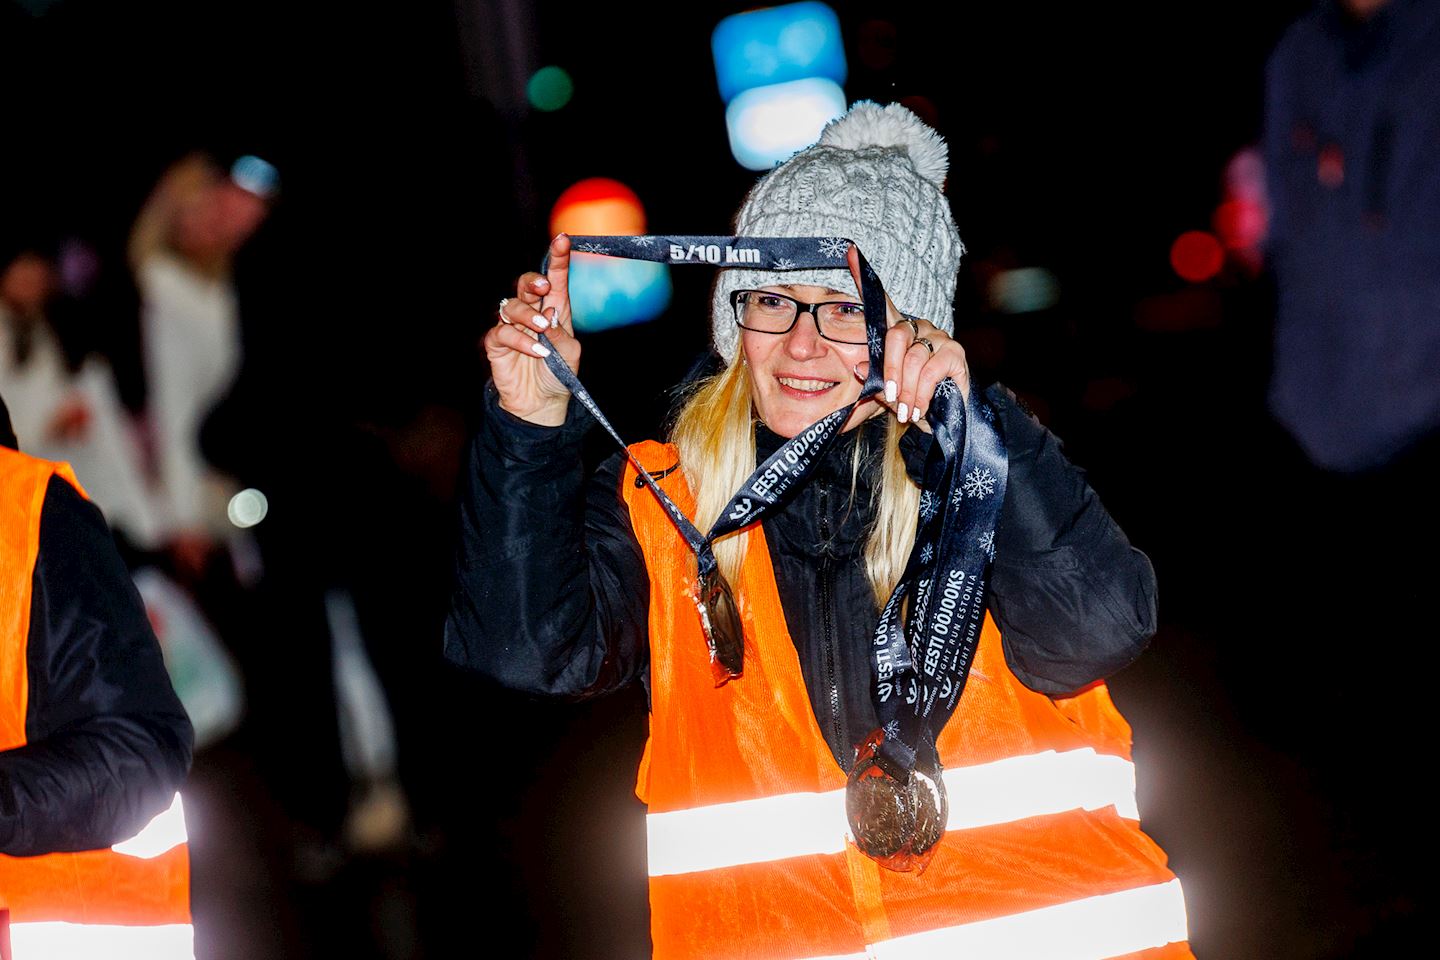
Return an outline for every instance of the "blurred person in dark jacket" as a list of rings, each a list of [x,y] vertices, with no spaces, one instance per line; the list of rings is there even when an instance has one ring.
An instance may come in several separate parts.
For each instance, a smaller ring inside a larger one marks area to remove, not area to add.
[[[7,939],[15,960],[37,957],[73,960],[107,954],[170,958],[192,957],[186,833],[178,790],[188,771],[192,746],[192,727],[173,691],[143,607],[98,509],[86,500],[68,466],[19,454],[7,411],[0,400],[0,641],[0,944]]]
[[[1440,3],[1435,0],[1325,0],[1284,34],[1268,66],[1264,149],[1272,209],[1271,254],[1279,295],[1271,408],[1315,464],[1332,471],[1357,471],[1378,468],[1435,436],[1440,426],[1440,205]]]
[[[1429,883],[1428,861],[1414,855],[1414,825],[1429,813],[1421,794],[1376,788],[1413,762],[1409,734],[1429,722],[1429,702],[1382,684],[1349,682],[1335,667],[1355,659],[1357,637],[1383,638],[1407,676],[1428,677],[1436,672],[1432,602],[1434,562],[1423,559],[1440,537],[1440,513],[1432,503],[1440,476],[1440,38],[1438,0],[1323,0],[1287,30],[1268,63],[1264,153],[1272,215],[1270,254],[1278,297],[1270,408],[1301,449],[1271,443],[1261,453],[1262,499],[1269,505],[1249,535],[1267,546],[1258,620],[1261,634],[1290,640],[1246,653],[1254,723],[1279,727],[1282,749],[1295,752],[1327,809],[1335,863],[1354,916],[1345,931],[1361,941],[1341,947],[1346,956],[1404,954],[1426,931],[1422,890]]]

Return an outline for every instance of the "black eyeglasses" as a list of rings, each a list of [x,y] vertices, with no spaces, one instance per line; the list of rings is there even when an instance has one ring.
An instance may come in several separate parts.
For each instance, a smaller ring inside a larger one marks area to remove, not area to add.
[[[867,344],[864,306],[854,302],[837,302],[805,303],[784,294],[757,290],[740,290],[733,293],[731,299],[738,325],[744,329],[771,334],[786,334],[793,328],[801,313],[808,312],[814,318],[820,336],[833,342],[849,344]]]

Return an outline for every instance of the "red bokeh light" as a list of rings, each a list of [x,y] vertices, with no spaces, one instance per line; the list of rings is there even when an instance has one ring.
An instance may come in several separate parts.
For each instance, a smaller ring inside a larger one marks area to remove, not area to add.
[[[1189,282],[1198,283],[1211,279],[1219,273],[1224,261],[1224,252],[1220,241],[1211,233],[1204,231],[1187,231],[1179,236],[1171,247],[1170,258],[1172,266],[1178,275]]]
[[[939,126],[939,112],[937,107],[929,98],[922,95],[911,95],[903,98],[899,101],[902,105],[909,109],[931,126]]]
[[[1258,201],[1247,199],[1233,199],[1220,204],[1214,216],[1214,228],[1226,249],[1233,250],[1244,250],[1256,247],[1264,240],[1267,226],[1265,209]]]

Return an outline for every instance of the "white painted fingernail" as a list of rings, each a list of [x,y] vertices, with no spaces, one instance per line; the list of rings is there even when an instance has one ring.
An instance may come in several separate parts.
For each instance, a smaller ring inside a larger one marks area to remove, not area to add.
[[[560,326],[560,322],[558,318],[558,308],[551,308],[551,316],[549,324],[551,328],[557,328]]]
[[[908,411],[908,405],[902,402],[898,405],[898,418],[899,422],[904,423],[907,421]]]
[[[894,403],[898,395],[898,387],[895,380],[887,380],[885,386],[885,397],[887,402]]]
[[[532,352],[538,356],[544,358],[550,355],[551,351],[541,344],[537,342],[531,345]]]
[[[917,407],[912,409],[911,414],[911,423],[918,423],[922,416],[922,410]]]

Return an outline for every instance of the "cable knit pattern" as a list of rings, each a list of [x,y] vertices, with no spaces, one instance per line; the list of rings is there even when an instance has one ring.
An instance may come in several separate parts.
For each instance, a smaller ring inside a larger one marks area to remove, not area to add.
[[[789,237],[810,236],[854,239],[878,272],[892,301],[905,313],[924,318],[948,333],[953,330],[953,301],[960,258],[965,250],[941,187],[948,163],[945,141],[905,107],[861,102],[825,128],[818,143],[800,152],[760,180],[750,193],[736,218],[736,235]],[[734,291],[780,283],[819,285],[859,295],[845,264],[842,245],[822,245],[821,252],[834,251],[837,269],[775,270],[735,269],[721,272],[711,301],[715,349],[729,362],[736,351],[739,338],[729,297]]]

